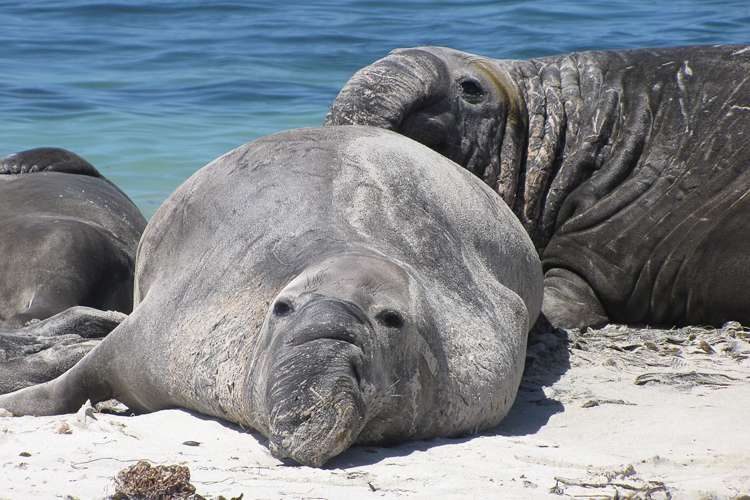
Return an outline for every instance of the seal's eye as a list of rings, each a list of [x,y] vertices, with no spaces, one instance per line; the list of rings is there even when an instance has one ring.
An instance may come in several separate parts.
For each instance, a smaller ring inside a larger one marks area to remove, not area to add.
[[[273,305],[273,314],[278,317],[282,317],[288,315],[293,311],[293,307],[290,302],[286,299],[280,299]]]
[[[400,328],[404,323],[403,317],[398,312],[391,310],[387,309],[380,312],[376,315],[376,320],[383,325],[389,328]]]
[[[465,100],[470,103],[476,104],[482,100],[484,96],[484,92],[482,88],[478,82],[471,79],[467,79],[459,82],[461,89],[461,97]]]

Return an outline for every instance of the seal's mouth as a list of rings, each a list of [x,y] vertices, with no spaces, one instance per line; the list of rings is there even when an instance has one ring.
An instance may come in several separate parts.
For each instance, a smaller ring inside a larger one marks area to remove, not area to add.
[[[328,460],[349,448],[356,440],[364,424],[365,409],[361,393],[353,377],[340,377],[329,390],[320,387],[310,386],[307,391],[312,395],[292,405],[283,404],[275,405],[271,412],[269,448],[273,456],[280,459],[290,458],[300,464],[319,468]]]

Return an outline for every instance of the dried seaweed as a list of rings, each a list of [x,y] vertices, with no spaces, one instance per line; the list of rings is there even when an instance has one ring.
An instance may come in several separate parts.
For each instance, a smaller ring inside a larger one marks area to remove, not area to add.
[[[118,500],[131,499],[135,498],[148,500],[165,498],[176,499],[199,499],[203,498],[195,493],[196,489],[190,482],[190,472],[188,467],[177,465],[166,465],[152,466],[146,461],[139,462],[120,471],[115,478],[116,491],[111,499]]]

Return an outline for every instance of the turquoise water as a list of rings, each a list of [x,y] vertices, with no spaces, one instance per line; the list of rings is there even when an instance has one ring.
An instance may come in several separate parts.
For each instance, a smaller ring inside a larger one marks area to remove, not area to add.
[[[131,1],[31,1],[22,3],[0,1],[0,118],[0,155],[36,146],[53,145],[68,148],[87,158],[125,190],[148,216],[187,177],[213,158],[249,140],[279,130],[320,124],[333,97],[353,72],[399,46],[441,45],[495,57],[520,58],[587,49],[750,42],[750,2],[697,0],[644,1],[433,1],[392,2],[359,0],[267,2]]]

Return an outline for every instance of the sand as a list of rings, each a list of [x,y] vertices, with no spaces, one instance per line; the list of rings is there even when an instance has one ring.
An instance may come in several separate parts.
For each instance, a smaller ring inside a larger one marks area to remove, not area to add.
[[[88,405],[74,415],[50,417],[0,417],[0,498],[102,498],[114,494],[116,473],[140,460],[166,465],[179,464],[189,467],[193,486],[205,497],[283,498],[561,498],[603,498],[632,495],[638,498],[735,498],[750,494],[750,341],[740,325],[730,324],[716,331],[693,328],[665,331],[609,326],[600,330],[547,332],[530,337],[527,370],[516,404],[500,428],[472,437],[411,442],[393,448],[353,447],[320,470],[280,462],[270,455],[261,435],[178,409],[137,416],[99,413]]]

